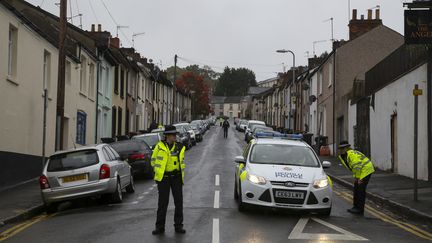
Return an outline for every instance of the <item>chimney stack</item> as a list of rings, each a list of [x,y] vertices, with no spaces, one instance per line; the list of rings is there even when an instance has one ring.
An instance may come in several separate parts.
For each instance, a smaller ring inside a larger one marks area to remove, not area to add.
[[[91,27],[91,32],[95,32],[95,24],[92,24]]]
[[[376,9],[375,12],[375,18],[376,20],[380,20],[380,9]]]
[[[348,27],[349,25],[349,30],[350,40],[352,40],[371,30],[376,27],[382,25],[382,21],[379,17],[380,13],[378,8],[376,11],[376,16],[374,20],[372,17],[373,10],[369,9],[367,15],[368,13],[367,19],[363,18],[366,16],[362,15],[361,15],[360,19],[357,19],[357,10],[353,8],[353,17],[350,21]]]
[[[101,24],[98,24],[98,32],[102,32],[102,28]]]
[[[113,37],[115,38],[111,38],[110,41],[111,47],[118,48],[120,48],[120,39],[117,37]]]

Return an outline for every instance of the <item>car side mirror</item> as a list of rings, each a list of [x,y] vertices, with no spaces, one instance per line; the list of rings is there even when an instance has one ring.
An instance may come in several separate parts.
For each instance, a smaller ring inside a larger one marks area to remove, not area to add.
[[[322,165],[324,169],[325,168],[330,168],[331,166],[331,162],[327,161],[323,161]]]
[[[242,156],[236,156],[235,158],[235,162],[238,163],[244,163],[242,164],[246,163],[245,158]]]

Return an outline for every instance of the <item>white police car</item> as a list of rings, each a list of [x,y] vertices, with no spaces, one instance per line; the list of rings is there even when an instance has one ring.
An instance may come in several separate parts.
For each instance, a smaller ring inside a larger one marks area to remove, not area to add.
[[[276,137],[272,134],[258,134],[258,138],[251,141],[245,148],[242,156],[235,157],[236,166],[234,196],[238,203],[239,210],[242,211],[249,204],[261,206],[302,210],[310,210],[325,215],[330,215],[332,204],[332,188],[330,179],[326,174],[323,169],[331,166],[331,163],[326,161],[321,164],[319,158],[310,146],[301,140],[301,135],[283,135]]]

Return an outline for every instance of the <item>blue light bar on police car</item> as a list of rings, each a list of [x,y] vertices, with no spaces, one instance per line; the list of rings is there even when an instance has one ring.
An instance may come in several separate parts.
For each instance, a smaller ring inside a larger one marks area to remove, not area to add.
[[[284,139],[297,140],[301,140],[303,139],[303,135],[301,134],[279,134],[272,132],[263,132],[261,133],[257,133],[255,134],[256,138],[277,138]]]

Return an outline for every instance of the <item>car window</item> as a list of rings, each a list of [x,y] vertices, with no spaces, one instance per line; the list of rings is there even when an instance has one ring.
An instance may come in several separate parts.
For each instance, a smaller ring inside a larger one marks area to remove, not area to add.
[[[149,135],[137,137],[132,138],[138,140],[143,141],[148,145],[152,147],[153,147],[159,142],[159,138],[158,134],[152,134],[154,135]]]
[[[248,156],[251,145],[249,142],[244,149],[243,152],[243,156],[246,160],[247,159],[247,155]]]
[[[122,141],[110,144],[113,149],[118,153],[120,154],[132,152],[140,150],[139,141],[133,140],[129,140],[131,141]]]
[[[111,151],[114,156],[114,160],[116,160],[121,157],[120,156],[111,146],[107,146],[107,148]]]
[[[94,165],[99,163],[99,158],[96,150],[94,148],[90,150],[84,150],[67,153],[62,154],[54,155],[49,158],[47,170],[49,172],[65,171],[70,170],[77,169]]]
[[[107,146],[103,147],[102,151],[103,153],[105,158],[109,161],[113,161],[114,159],[112,152],[108,151],[107,147],[105,147]]]
[[[307,147],[286,145],[264,144],[256,144],[253,148],[251,154],[251,163],[264,164],[276,164],[291,165],[311,167],[319,167],[319,163],[316,157],[311,149]]]

